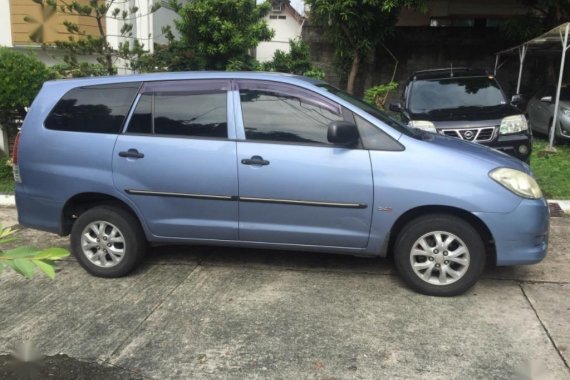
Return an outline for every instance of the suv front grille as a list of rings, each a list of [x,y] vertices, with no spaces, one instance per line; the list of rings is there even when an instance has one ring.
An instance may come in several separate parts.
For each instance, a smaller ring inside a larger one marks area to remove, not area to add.
[[[439,129],[439,133],[443,134],[447,136],[459,138],[465,140],[476,142],[487,142],[492,140],[495,135],[496,127],[479,127],[481,128],[457,129]]]

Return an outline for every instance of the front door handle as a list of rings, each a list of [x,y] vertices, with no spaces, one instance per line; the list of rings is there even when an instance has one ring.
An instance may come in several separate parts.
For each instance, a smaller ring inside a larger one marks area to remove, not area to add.
[[[254,156],[253,156],[249,159],[242,159],[241,162],[242,164],[247,165],[254,165],[265,166],[270,164],[270,162],[266,160],[265,160],[260,156],[256,156],[258,155]]]
[[[119,152],[119,156],[121,157],[128,158],[135,158],[137,159],[144,158],[144,154],[143,153],[139,153],[138,150],[134,149],[130,149],[127,151],[123,151]]]

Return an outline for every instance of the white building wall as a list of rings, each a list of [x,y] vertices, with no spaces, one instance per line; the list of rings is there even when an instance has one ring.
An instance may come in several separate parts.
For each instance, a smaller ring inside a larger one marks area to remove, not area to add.
[[[10,11],[9,0],[0,0],[0,46],[6,46],[11,47],[12,45],[11,22],[10,21]]]
[[[164,5],[153,14],[153,42],[159,44],[167,44],[168,40],[164,36],[162,31],[163,27],[167,26],[171,26],[171,30],[173,34],[176,38],[179,38],[179,34],[175,26],[174,20],[178,17],[177,13],[173,10]]]
[[[263,42],[259,44],[256,50],[256,57],[258,61],[263,62],[272,60],[275,50],[281,50],[285,52],[289,52],[289,39],[301,38],[302,22],[300,22],[290,14],[287,12],[282,12],[280,13],[272,13],[264,18],[265,19],[270,29],[274,30],[275,34],[271,41],[267,42]],[[285,16],[285,19],[275,19],[270,17],[273,16]]]

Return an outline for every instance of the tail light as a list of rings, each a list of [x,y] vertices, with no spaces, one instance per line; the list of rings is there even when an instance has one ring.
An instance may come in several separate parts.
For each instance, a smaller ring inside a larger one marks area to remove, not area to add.
[[[14,141],[14,144],[12,154],[12,158],[13,170],[14,180],[18,183],[22,183],[19,171],[18,160],[18,151],[21,132],[18,132]]]

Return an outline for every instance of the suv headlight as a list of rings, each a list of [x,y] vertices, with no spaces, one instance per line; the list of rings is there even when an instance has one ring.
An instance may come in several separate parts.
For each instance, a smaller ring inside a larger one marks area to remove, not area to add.
[[[500,126],[499,133],[502,134],[509,134],[516,133],[524,131],[528,129],[528,125],[526,119],[523,115],[515,115],[513,116],[509,116],[502,119]]]
[[[433,133],[437,133],[435,126],[432,122],[428,121],[418,120],[411,120],[408,124],[410,127],[422,130]]]
[[[508,168],[498,168],[491,171],[489,174],[491,178],[512,192],[524,198],[533,199],[539,199],[543,197],[542,191],[533,177],[521,171]]]
[[[570,110],[569,108],[561,107],[560,109],[563,115],[568,116],[566,117],[570,117]]]

